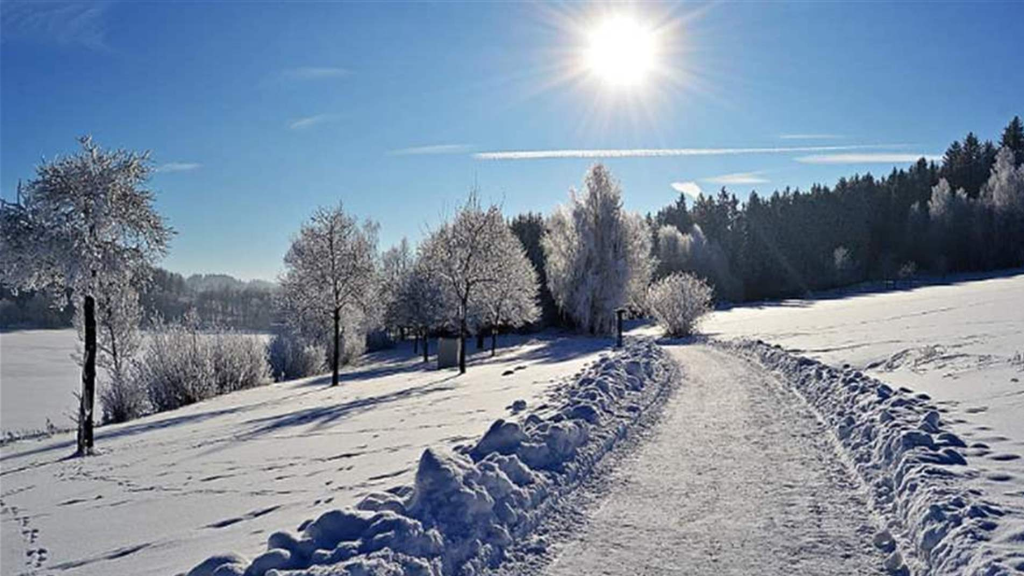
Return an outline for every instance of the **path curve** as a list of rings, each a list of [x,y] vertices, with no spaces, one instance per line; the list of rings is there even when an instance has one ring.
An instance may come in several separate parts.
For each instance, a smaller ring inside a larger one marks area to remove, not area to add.
[[[580,574],[625,575],[681,574],[838,575],[883,574],[883,556],[870,545],[874,527],[867,496],[834,448],[829,432],[804,402],[771,375],[747,361],[701,344],[667,347],[683,369],[683,380],[668,404],[654,434],[607,477],[612,487],[592,511],[583,529],[564,543],[546,572],[553,576]]]

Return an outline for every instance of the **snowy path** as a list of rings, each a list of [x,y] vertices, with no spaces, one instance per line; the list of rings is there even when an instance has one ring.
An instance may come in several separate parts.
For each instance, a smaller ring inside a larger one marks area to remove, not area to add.
[[[682,384],[667,405],[656,432],[613,472],[609,479],[613,486],[592,512],[582,532],[569,540],[546,573],[553,575],[588,574],[881,574],[884,557],[871,546],[872,524],[866,496],[835,452],[828,432],[801,399],[755,365],[702,345],[670,346],[684,373]]]

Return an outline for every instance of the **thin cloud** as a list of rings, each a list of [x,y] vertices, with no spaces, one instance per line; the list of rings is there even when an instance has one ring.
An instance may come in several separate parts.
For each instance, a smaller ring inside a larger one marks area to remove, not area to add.
[[[823,133],[797,133],[793,134],[781,134],[778,138],[785,140],[833,140],[846,138],[844,135]]]
[[[548,159],[585,159],[630,158],[729,155],[762,154],[772,154],[802,152],[824,152],[903,147],[903,144],[887,145],[816,146],[790,147],[732,148],[666,148],[644,149],[569,149],[504,151],[484,152],[473,154],[473,158],[480,160],[525,160]]]
[[[464,153],[472,150],[473,146],[466,144],[440,144],[436,145],[431,145],[405,148],[389,151],[388,154],[394,156],[417,155],[435,155]]]
[[[937,161],[941,159],[941,155],[933,155],[913,153],[843,153],[837,154],[809,155],[796,158],[797,162],[808,164],[856,164],[879,163],[889,164],[902,163],[913,163],[922,158],[931,161]]]
[[[339,67],[319,67],[305,66],[303,67],[292,68],[284,71],[284,76],[288,78],[302,80],[311,80],[337,78],[349,76],[352,72],[347,69]]]
[[[741,173],[733,173],[716,176],[703,179],[703,181],[723,185],[746,185],[767,183],[771,181],[760,175],[760,172],[743,172]]]
[[[202,164],[198,163],[182,162],[170,162],[157,166],[154,170],[159,173],[168,173],[192,171],[201,168]]]
[[[54,44],[62,46],[81,46],[95,50],[109,50],[106,42],[107,26],[105,15],[111,5],[106,2],[91,3],[5,2],[0,17],[0,37],[4,42],[13,41],[23,41]]]
[[[701,187],[696,182],[690,181],[685,182],[673,182],[669,185],[676,191],[693,198],[697,198],[702,192]]]
[[[295,119],[288,124],[289,129],[294,130],[299,130],[308,128],[337,120],[340,116],[333,114],[321,114],[312,116]]]

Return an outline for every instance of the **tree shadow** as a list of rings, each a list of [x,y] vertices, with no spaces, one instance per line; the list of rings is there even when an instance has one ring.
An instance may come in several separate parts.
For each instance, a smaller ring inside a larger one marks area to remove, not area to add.
[[[97,427],[94,436],[95,444],[100,445],[102,441],[125,437],[129,437],[144,433],[185,425],[194,425],[210,419],[256,408],[258,404],[203,411],[190,414],[164,417],[148,421],[140,421],[119,425]],[[63,441],[48,443],[36,448],[0,455],[0,462],[14,461],[24,457],[59,451],[70,450],[76,447],[76,442],[73,438]],[[6,469],[0,472],[0,476],[17,471]]]
[[[335,423],[343,418],[406,399],[421,397],[454,389],[457,385],[452,381],[457,375],[451,375],[419,386],[415,386],[389,393],[352,400],[328,406],[317,406],[281,414],[251,419],[242,423],[243,426],[255,426],[254,428],[237,436],[238,440],[247,440],[284,429],[312,424],[315,429],[321,429]]]

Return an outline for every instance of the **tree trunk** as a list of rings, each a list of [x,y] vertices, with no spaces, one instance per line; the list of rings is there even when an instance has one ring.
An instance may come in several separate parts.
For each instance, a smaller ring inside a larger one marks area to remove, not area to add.
[[[337,386],[339,381],[339,368],[340,324],[340,309],[335,309],[333,313],[333,320],[334,334],[333,343],[332,366],[332,386]]]
[[[84,299],[85,346],[82,376],[82,389],[78,425],[78,456],[85,456],[93,452],[93,414],[95,390],[96,364],[96,355],[97,351],[96,338],[95,302],[94,296],[86,295]]]
[[[491,334],[491,357],[495,356],[496,350],[496,345],[497,331],[496,327],[492,326],[490,330]]]
[[[423,359],[424,363],[429,362],[429,334],[427,330],[423,330],[422,334],[423,340]]]
[[[477,331],[476,337],[476,349],[481,351],[484,347],[484,338],[485,336],[482,328]]]
[[[419,346],[420,336],[419,334],[414,332],[413,334],[414,336],[413,340],[414,342],[414,347],[413,351],[414,355],[418,354],[419,352]]]
[[[460,321],[460,338],[459,361],[459,370],[460,374],[464,374],[466,371],[466,347],[467,323],[464,314]]]

